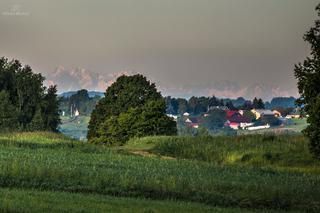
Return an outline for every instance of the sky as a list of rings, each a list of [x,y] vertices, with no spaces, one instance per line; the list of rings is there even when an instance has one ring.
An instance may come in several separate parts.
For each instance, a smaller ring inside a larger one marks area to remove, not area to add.
[[[234,98],[240,96],[250,98],[257,96],[268,99],[274,96],[297,96],[296,83],[293,74],[294,64],[299,62],[309,55],[309,46],[302,39],[304,33],[310,28],[317,17],[314,9],[319,1],[313,0],[114,0],[0,0],[0,56],[18,59],[24,64],[29,64],[35,72],[41,72],[47,79],[46,84],[57,84],[60,92],[82,88],[103,91],[120,75],[140,73],[145,75],[156,84],[164,95],[187,97],[194,95],[229,97]]]

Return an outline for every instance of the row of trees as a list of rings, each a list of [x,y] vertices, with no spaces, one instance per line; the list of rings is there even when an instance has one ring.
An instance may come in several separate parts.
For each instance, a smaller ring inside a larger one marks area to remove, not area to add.
[[[235,110],[239,109],[250,110],[254,108],[257,109],[264,109],[265,107],[263,100],[261,99],[254,98],[253,101],[244,101],[242,105],[238,106],[234,106],[233,102],[234,101],[230,100],[219,99],[214,96],[210,97],[198,97],[192,96],[189,100],[182,98],[173,98],[169,96],[165,98],[165,99],[167,107],[167,111],[166,109],[167,114],[171,114],[175,115],[178,114],[182,114],[186,112],[196,115],[198,115],[206,112],[212,107],[217,107],[217,106],[221,107],[225,106],[229,108],[231,110]]]
[[[90,97],[88,91],[84,89],[78,91],[74,94],[69,97],[61,97],[60,100],[60,110],[64,112],[65,112],[66,115],[73,115],[75,111],[76,110],[77,110],[83,115],[90,115],[95,107],[96,103],[102,98],[99,96]]]
[[[18,60],[9,61],[3,57],[0,60],[0,127],[1,131],[35,131],[41,130],[56,131],[60,121],[58,109],[59,105],[56,86],[52,86],[47,88],[43,85],[44,77],[40,74],[33,73],[30,66],[22,66]]]

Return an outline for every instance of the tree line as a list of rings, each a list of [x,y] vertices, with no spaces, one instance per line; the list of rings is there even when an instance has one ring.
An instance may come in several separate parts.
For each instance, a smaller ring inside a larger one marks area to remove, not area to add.
[[[90,116],[97,103],[101,98],[102,97],[98,96],[90,97],[88,91],[84,89],[78,91],[74,94],[69,97],[60,97],[60,108],[61,114],[66,115],[70,115],[70,116],[74,115],[76,110],[78,110],[81,115],[83,115]]]
[[[170,96],[165,98],[166,106],[167,106],[166,113],[175,115],[182,114],[186,112],[195,115],[199,115],[206,112],[211,108],[216,107],[221,108],[225,107],[230,110],[236,110],[241,109],[245,110],[258,109],[265,109],[265,105],[262,99],[255,98],[251,101],[245,100],[243,101],[242,105],[235,106],[232,100],[228,99],[220,99],[214,96],[210,97],[196,97],[194,96],[189,99],[179,98],[174,98]]]

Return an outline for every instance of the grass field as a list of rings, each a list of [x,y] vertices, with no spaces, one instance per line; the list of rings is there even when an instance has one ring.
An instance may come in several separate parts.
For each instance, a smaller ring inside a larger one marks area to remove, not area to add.
[[[5,134],[0,135],[0,210],[10,212],[42,212],[49,209],[53,212],[73,211],[84,212],[103,212],[107,211],[138,212],[244,212],[248,211],[259,212],[303,211],[318,212],[320,208],[320,163],[313,160],[307,151],[307,141],[301,136],[241,136],[232,138],[220,137],[195,138],[181,137],[151,137],[132,140],[126,146],[119,148],[112,148],[90,144],[73,140],[58,134],[40,133],[27,133]],[[35,209],[30,209],[31,204]]]
[[[86,140],[87,133],[88,129],[88,125],[90,118],[90,116],[82,116],[82,115],[75,118],[71,118],[68,116],[61,116],[61,125],[59,126],[59,130],[65,135],[72,138],[80,140]]]

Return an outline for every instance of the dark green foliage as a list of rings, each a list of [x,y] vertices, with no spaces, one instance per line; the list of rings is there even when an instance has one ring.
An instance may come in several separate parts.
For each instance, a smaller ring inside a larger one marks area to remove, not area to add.
[[[276,97],[272,99],[270,103],[270,107],[273,108],[280,108],[278,107],[287,108],[293,108],[295,107],[295,103],[296,99],[293,97]]]
[[[253,122],[257,119],[256,118],[255,114],[248,110],[246,110],[242,113],[244,113],[243,116],[244,117],[249,119],[251,121],[249,122]]]
[[[165,105],[164,101],[150,101],[141,107],[131,108],[126,112],[121,113],[117,116],[112,116],[103,123],[99,129],[99,133],[100,137],[95,141],[98,142],[122,145],[131,138],[136,137],[140,137],[154,135],[176,135],[177,131],[176,122],[169,117],[164,114]]]
[[[165,98],[166,106],[166,112],[167,114],[171,114],[175,115],[179,113],[179,103],[177,99],[173,98],[170,97],[172,96],[169,96]]]
[[[298,81],[298,86],[299,92],[301,96],[297,102],[299,104],[304,107],[304,110],[309,117],[307,121],[310,125],[305,129],[304,133],[309,137],[310,141],[310,150],[314,155],[315,157],[320,159],[320,119],[319,121],[320,103],[319,101],[320,97],[320,33],[320,20],[317,20],[312,28],[305,34],[304,39],[307,42],[311,45],[311,56],[309,57],[302,63],[297,64],[294,69],[295,75]],[[318,16],[320,16],[320,3],[316,9],[318,13]]]
[[[265,109],[265,106],[262,99],[260,99],[262,98],[258,99],[255,97],[253,101],[252,106],[254,109]]]
[[[265,115],[261,117],[256,121],[256,125],[265,125],[269,124],[271,126],[276,126],[281,124],[279,123],[281,123],[279,119],[274,116],[269,115]]]
[[[57,90],[56,86],[50,86],[47,90],[47,91],[42,100],[42,107],[44,130],[51,131],[56,131],[58,126],[60,122],[59,107],[59,103],[57,95]]]
[[[210,130],[215,131],[220,129],[223,128],[224,125],[227,120],[226,113],[225,111],[217,109],[213,110],[212,109],[209,113],[209,116],[205,117],[204,120],[204,126]]]
[[[95,107],[97,103],[101,98],[100,96],[89,97],[89,94],[87,90],[83,89],[78,91],[77,90],[76,94],[71,95],[70,97],[61,97],[60,100],[60,111],[64,111],[65,115],[74,115],[75,111],[78,110],[81,116],[82,115],[90,115]]]
[[[5,127],[8,130],[12,130],[16,131],[21,130],[27,130],[31,131],[36,130],[45,130],[56,131],[57,128],[60,121],[58,114],[58,104],[56,94],[57,91],[55,87],[51,87],[48,89],[43,86],[44,77],[40,74],[35,74],[29,66],[22,67],[21,63],[17,60],[9,61],[5,58],[0,58],[0,92],[3,91],[7,95],[2,95],[3,102],[0,110],[0,114],[8,114],[9,117],[15,114],[10,122],[5,122],[5,118],[1,118],[0,123],[6,123]],[[5,109],[10,108],[10,113]]]
[[[177,100],[179,108],[178,106],[178,114],[182,114],[186,112],[187,112],[188,108],[188,102],[187,100],[182,98],[178,98]]]
[[[252,110],[253,109],[253,105],[252,105],[251,101],[245,101],[245,102],[241,107],[240,105],[239,109],[246,110]]]
[[[1,91],[0,94],[0,131],[7,131],[16,128],[17,125],[18,127],[18,121],[15,107],[12,104],[9,98],[9,96],[5,91]]]
[[[314,155],[316,157],[319,159],[320,159],[320,96],[318,96],[315,101],[309,109],[308,112],[309,116],[307,120],[309,124],[309,125],[304,132],[310,139],[310,150]]]
[[[142,75],[138,74],[139,75],[127,76],[122,76],[118,78],[116,82],[109,87],[105,93],[105,97],[100,100],[92,113],[90,122],[89,123],[88,139],[91,141],[97,142],[122,144],[130,138],[137,136],[165,134],[172,135],[176,130],[175,123],[165,115],[166,106],[160,93],[156,89],[155,84],[151,83]]]
[[[188,104],[188,112],[189,112],[194,115],[198,115],[202,113],[207,112],[209,104],[209,98],[207,97],[196,97],[194,96],[190,98]]]
[[[226,104],[226,108],[227,106],[229,110],[237,110],[237,108],[233,105],[232,101],[228,101]]]

